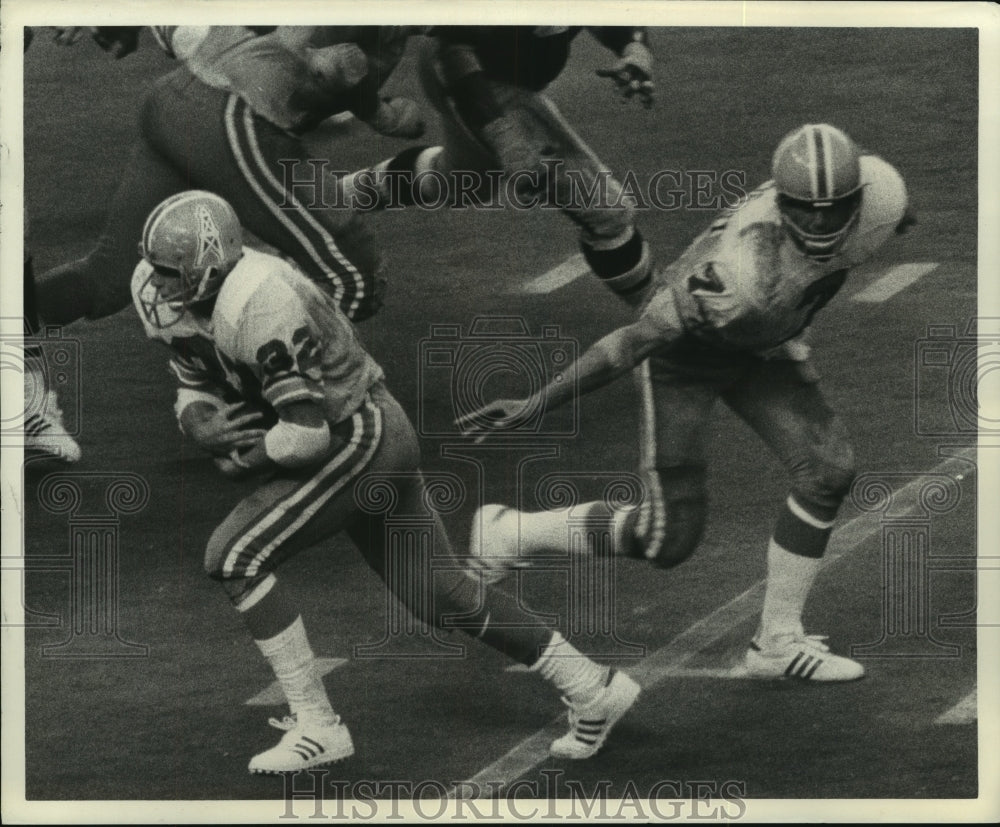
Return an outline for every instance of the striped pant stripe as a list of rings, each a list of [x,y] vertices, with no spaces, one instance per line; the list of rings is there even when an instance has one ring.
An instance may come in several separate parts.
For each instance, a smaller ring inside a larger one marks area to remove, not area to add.
[[[382,413],[378,407],[368,401],[352,418],[352,436],[348,443],[306,481],[281,498],[230,542],[221,573],[227,578],[252,577],[258,574],[277,548],[304,525],[327,503],[363,472],[371,460],[381,441],[382,429]]]
[[[666,527],[666,517],[663,494],[659,476],[656,469],[656,450],[657,444],[656,419],[650,370],[650,363],[648,359],[638,367],[636,373],[642,400],[642,416],[640,438],[640,465],[648,488],[647,497],[640,511],[639,522],[636,531],[640,538],[645,538],[645,556],[649,559],[654,559],[658,556],[664,539]]]
[[[365,280],[360,272],[340,251],[334,238],[282,184],[274,175],[259,147],[252,111],[247,104],[235,95],[230,95],[227,101],[224,117],[228,142],[240,171],[259,199],[277,220],[295,239],[311,261],[313,273],[322,274],[334,284],[334,298],[348,316],[352,319],[366,295]],[[305,268],[306,262],[299,262]]]

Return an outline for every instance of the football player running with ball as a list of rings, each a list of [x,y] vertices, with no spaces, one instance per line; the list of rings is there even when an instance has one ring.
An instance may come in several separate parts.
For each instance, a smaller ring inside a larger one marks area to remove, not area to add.
[[[759,628],[744,658],[749,676],[764,678],[792,677],[814,681],[848,681],[865,674],[859,662],[831,653],[821,637],[804,633],[802,612],[828,542],[834,519],[855,475],[853,453],[843,424],[824,398],[803,337],[813,317],[842,286],[850,268],[868,259],[893,235],[910,225],[904,182],[898,172],[882,158],[862,153],[843,131],[825,124],[808,124],[786,135],[773,155],[773,178],[749,194],[737,208],[723,212],[674,263],[656,273],[654,291],[637,320],[600,339],[579,358],[576,367],[581,394],[605,385],[635,368],[642,396],[641,467],[648,491],[641,508],[631,513],[610,513],[602,503],[586,506],[593,520],[612,520],[619,550],[669,568],[689,558],[701,539],[706,515],[705,440],[710,410],[719,397],[745,421],[781,459],[791,478],[791,491],[780,510],[768,545],[766,593]],[[518,524],[521,554],[566,546],[565,512],[522,513],[487,505],[484,526],[488,530],[481,553],[494,557],[496,569],[518,555]],[[464,417],[461,422],[471,433],[504,428],[528,403],[555,407],[570,400],[577,387],[564,381],[544,387],[533,400],[500,400]]]
[[[287,731],[276,746],[252,758],[248,769],[256,774],[296,771],[343,759],[354,753],[349,729],[331,709],[295,602],[276,573],[281,564],[299,551],[346,531],[366,560],[422,623],[440,625],[447,616],[453,626],[529,666],[560,689],[569,706],[570,731],[550,745],[554,757],[584,759],[600,750],[611,728],[636,700],[640,688],[626,674],[592,662],[554,631],[539,627],[510,594],[485,584],[462,565],[424,576],[392,569],[384,514],[367,514],[358,504],[365,478],[391,481],[400,513],[425,514],[428,492],[420,472],[418,441],[409,419],[384,385],[382,370],[362,347],[350,322],[333,298],[284,259],[243,247],[240,224],[229,202],[209,192],[189,191],[168,198],[150,213],[142,233],[142,259],[132,277],[132,295],[148,336],[172,348],[171,364],[179,383],[176,412],[182,431],[214,456],[218,469],[233,477],[260,475],[260,485],[217,526],[206,547],[205,570],[220,582],[278,679],[292,714],[276,726]],[[455,556],[436,513],[432,556]]]

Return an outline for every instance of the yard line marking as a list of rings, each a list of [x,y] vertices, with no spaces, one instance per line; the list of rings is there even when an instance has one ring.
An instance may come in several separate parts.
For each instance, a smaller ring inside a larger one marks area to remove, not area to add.
[[[589,268],[581,252],[572,256],[542,275],[535,278],[528,282],[521,288],[522,292],[530,294],[545,294],[550,293],[570,283],[588,272]]]
[[[751,678],[744,664],[739,663],[726,667],[686,667],[673,670],[670,675],[671,678],[683,678],[741,680]],[[530,668],[521,664],[514,664],[505,668],[504,672],[514,674],[527,674],[531,672]],[[635,670],[628,670],[634,676]]]
[[[669,678],[681,676],[688,668],[687,664],[702,650],[718,641],[735,628],[758,614],[762,603],[766,580],[761,580],[736,597],[695,623],[664,646],[626,670],[647,691]],[[458,791],[487,794],[498,785],[505,785],[533,770],[548,758],[548,748],[551,741],[565,732],[566,716],[561,714],[496,761],[467,780],[454,785],[449,791],[448,798],[455,798]],[[883,522],[878,513],[865,512],[855,517],[833,532],[828,550],[820,562],[823,569],[859,548],[867,540],[883,532]],[[921,506],[919,498],[926,477],[920,476],[893,493],[893,516],[902,516]],[[964,447],[926,473],[970,477],[969,463],[975,463],[976,447]]]
[[[286,702],[285,696],[279,682],[276,680],[267,687],[245,702],[245,705],[258,706],[270,706],[281,705]],[[338,658],[318,657],[316,661],[316,669],[319,677],[323,677],[349,661],[345,658]]]
[[[856,302],[869,303],[882,303],[939,267],[938,263],[928,262],[926,263],[908,263],[893,266],[880,278],[853,296],[852,300]]]
[[[974,688],[971,692],[950,709],[938,717],[934,723],[941,725],[954,725],[971,723],[977,721],[977,689]]]

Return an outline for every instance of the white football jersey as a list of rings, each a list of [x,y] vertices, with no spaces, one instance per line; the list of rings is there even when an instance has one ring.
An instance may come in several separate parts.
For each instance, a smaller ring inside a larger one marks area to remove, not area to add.
[[[143,259],[133,273],[132,288],[134,301],[148,336],[169,345],[174,352],[171,365],[183,389],[214,395],[230,403],[242,399],[274,407],[307,399],[321,404],[331,425],[345,420],[359,408],[371,386],[383,378],[382,370],[361,345],[354,328],[332,298],[282,258],[244,248],[244,256],[222,284],[210,318],[202,318],[188,311],[164,310],[175,314],[169,327],[157,327],[143,308],[155,298],[156,288],[148,282],[152,267]]]
[[[859,218],[838,253],[827,261],[812,260],[800,251],[782,225],[775,186],[770,180],[745,197],[737,207],[723,212],[676,261],[656,274],[656,291],[643,312],[664,329],[664,338],[675,339],[679,326],[710,343],[727,348],[766,352],[802,333],[814,315],[842,287],[848,269],[870,258],[893,234],[906,209],[907,197],[903,179],[892,166],[877,156],[861,156],[861,178],[864,189]]]

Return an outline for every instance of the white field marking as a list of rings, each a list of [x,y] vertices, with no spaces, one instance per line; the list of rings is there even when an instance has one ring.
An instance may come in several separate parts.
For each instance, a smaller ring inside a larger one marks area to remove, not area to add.
[[[678,670],[670,677],[681,678],[703,678],[726,679],[744,679],[749,677],[744,664],[738,664],[727,668],[720,667],[686,668]],[[516,663],[503,670],[508,673],[527,674],[531,672],[530,668],[520,663]]]
[[[909,263],[897,265],[890,268],[878,279],[856,294],[852,296],[852,301],[864,303],[882,303],[939,267],[938,263],[928,262],[926,263]]]
[[[245,702],[245,705],[258,706],[272,706],[283,705],[286,701],[285,696],[279,682],[276,680],[267,687]],[[349,661],[345,658],[336,658],[318,657],[316,661],[316,667],[319,677],[323,677]]]
[[[626,670],[647,692],[669,678],[679,677],[689,670],[688,663],[701,651],[759,613],[765,589],[766,580],[762,580],[691,626],[665,645]],[[471,793],[477,789],[486,794],[497,784],[504,785],[533,770],[547,759],[550,741],[564,733],[566,726],[565,714],[561,714],[544,727],[514,747],[503,756],[467,780],[454,785],[449,791],[449,798],[455,798],[458,790]],[[879,514],[867,512],[855,517],[833,532],[827,552],[822,558],[821,567],[825,568],[860,548],[866,541],[882,532],[883,524]],[[893,514],[900,517],[920,506],[919,494],[926,478],[920,476],[893,493]],[[953,477],[970,475],[969,462],[975,463],[976,447],[965,447],[928,472],[934,474],[946,474]]]
[[[532,294],[545,294],[550,293],[570,283],[590,271],[582,253],[577,253],[542,275],[531,280],[520,288],[521,292]]]
[[[977,689],[973,689],[970,693],[961,700],[954,706],[942,714],[935,720],[934,724],[954,725],[971,723],[977,721]]]

